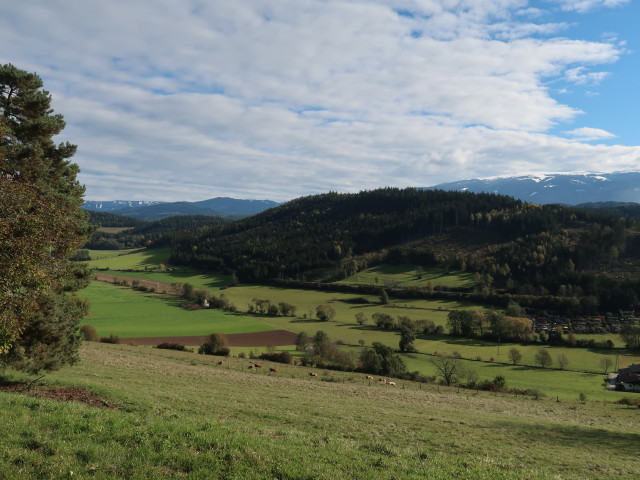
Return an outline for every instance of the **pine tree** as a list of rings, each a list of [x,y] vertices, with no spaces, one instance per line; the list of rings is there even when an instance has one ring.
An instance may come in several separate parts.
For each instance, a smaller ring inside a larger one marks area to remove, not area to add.
[[[65,124],[61,115],[53,114],[50,96],[37,75],[23,71],[11,65],[1,65],[0,71],[0,365],[9,365],[30,373],[56,369],[76,362],[80,341],[79,323],[86,313],[88,305],[73,294],[88,284],[89,271],[69,261],[69,257],[86,242],[91,229],[87,215],[81,208],[84,190],[77,180],[78,166],[67,160],[75,154],[76,147],[68,143],[56,145],[51,138],[63,130]]]

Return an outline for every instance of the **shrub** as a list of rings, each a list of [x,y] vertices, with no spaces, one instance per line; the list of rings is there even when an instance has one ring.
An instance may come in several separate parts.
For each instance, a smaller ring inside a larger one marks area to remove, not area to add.
[[[493,379],[493,383],[497,386],[498,390],[502,390],[505,388],[506,384],[506,380],[504,376],[500,375],[498,376],[497,376]]]
[[[119,344],[120,342],[119,336],[112,334],[108,337],[104,337],[100,338],[100,342],[105,343],[115,344]]]
[[[227,348],[227,344],[226,339],[223,334],[219,333],[211,333],[207,341],[199,347],[198,353],[201,354],[211,355],[228,356],[230,352],[229,348]]]
[[[640,398],[637,398],[631,399],[627,397],[624,397],[619,400],[618,401],[617,403],[621,405],[632,406],[636,406],[640,409]]]
[[[80,331],[82,334],[85,341],[97,341],[98,339],[97,333],[95,328],[91,325],[84,325],[80,327]]]
[[[259,357],[260,359],[275,362],[288,364],[292,364],[293,358],[291,354],[285,350],[281,352],[268,352],[262,353]]]
[[[160,344],[159,344],[154,348],[163,349],[167,349],[181,351],[185,351],[192,352],[192,350],[188,348],[183,345],[178,343],[165,342]]]
[[[333,320],[336,314],[335,309],[331,305],[327,304],[321,304],[316,307],[316,317],[321,321],[328,321]]]

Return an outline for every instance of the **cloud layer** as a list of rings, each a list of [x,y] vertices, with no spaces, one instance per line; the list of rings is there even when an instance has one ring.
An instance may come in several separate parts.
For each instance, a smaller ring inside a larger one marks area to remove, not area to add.
[[[418,186],[465,178],[534,171],[630,169],[638,166],[640,148],[587,144],[589,140],[606,140],[615,135],[588,125],[568,132],[565,137],[549,134],[551,128],[580,116],[580,111],[553,98],[549,84],[596,86],[608,76],[607,67],[624,53],[614,41],[595,42],[562,37],[563,23],[542,21],[552,16],[522,0],[371,0],[189,1],[176,2],[35,0],[5,7],[0,22],[0,43],[15,46],[0,59],[40,74],[54,97],[54,108],[68,120],[64,138],[80,145],[76,158],[89,199],[199,200],[222,195],[280,200],[328,190],[353,191],[385,185]],[[624,5],[623,0],[566,0],[545,3],[546,7],[578,12]]]

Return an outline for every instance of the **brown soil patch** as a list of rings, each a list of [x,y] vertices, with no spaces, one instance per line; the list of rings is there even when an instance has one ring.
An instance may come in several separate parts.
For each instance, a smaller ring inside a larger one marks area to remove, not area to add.
[[[229,346],[236,347],[282,346],[295,344],[297,334],[284,330],[275,330],[271,331],[237,334],[224,334]],[[185,336],[163,337],[129,338],[121,338],[120,343],[130,343],[138,345],[156,345],[167,342],[191,346],[200,345],[207,341],[208,335],[202,336]]]
[[[125,281],[131,284],[134,280],[140,283],[138,284],[147,288],[154,289],[155,291],[170,294],[180,294],[181,292],[179,288],[177,288],[170,284],[146,280],[131,277],[116,275],[98,273],[94,273],[94,278],[97,280],[107,282],[113,282],[115,281],[120,282]]]
[[[53,387],[35,384],[29,388],[29,382],[15,382],[7,381],[0,383],[0,391],[12,393],[18,393],[33,397],[43,398],[47,398],[60,401],[77,401],[94,407],[107,408],[117,408],[117,406],[107,398],[99,395],[84,387]]]

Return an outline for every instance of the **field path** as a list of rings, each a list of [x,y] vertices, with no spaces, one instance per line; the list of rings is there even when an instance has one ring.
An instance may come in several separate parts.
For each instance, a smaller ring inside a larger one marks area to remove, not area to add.
[[[224,334],[229,346],[237,347],[282,346],[295,344],[297,334],[284,330],[273,330],[263,332],[230,334]],[[139,345],[157,345],[161,343],[177,343],[188,346],[202,345],[208,338],[207,334],[202,336],[184,336],[162,337],[124,338],[119,339],[121,343],[133,343]]]

